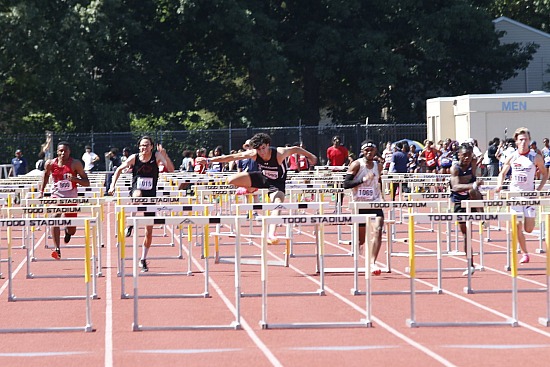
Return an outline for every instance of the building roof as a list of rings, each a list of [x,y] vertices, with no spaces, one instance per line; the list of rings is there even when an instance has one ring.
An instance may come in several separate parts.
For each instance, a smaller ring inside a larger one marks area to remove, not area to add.
[[[506,22],[512,24],[516,26],[524,29],[531,32],[535,33],[539,35],[550,39],[550,34],[529,26],[520,22],[514,20],[507,17],[502,16],[493,20],[493,23],[496,25],[502,22]]]

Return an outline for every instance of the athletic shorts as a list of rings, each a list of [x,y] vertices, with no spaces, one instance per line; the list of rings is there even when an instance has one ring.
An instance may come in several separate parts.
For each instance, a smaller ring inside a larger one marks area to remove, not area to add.
[[[285,180],[273,180],[269,179],[260,172],[256,171],[248,173],[251,181],[251,186],[258,189],[267,188],[270,193],[280,191],[285,193]]]
[[[511,206],[510,208],[510,212],[515,213],[523,213],[524,217],[527,218],[535,218],[536,216],[536,208],[532,206]]]
[[[384,214],[382,209],[359,209],[359,213],[357,214],[375,214],[377,218],[378,217],[382,218],[383,221],[384,217]],[[366,227],[366,223],[361,223],[360,222],[359,227]]]
[[[455,202],[454,205],[454,213],[466,213],[466,208],[461,206],[461,202]],[[478,209],[481,209],[479,208],[471,208],[472,212],[478,212]],[[465,222],[461,221],[463,222],[459,222],[460,224],[464,224]]]

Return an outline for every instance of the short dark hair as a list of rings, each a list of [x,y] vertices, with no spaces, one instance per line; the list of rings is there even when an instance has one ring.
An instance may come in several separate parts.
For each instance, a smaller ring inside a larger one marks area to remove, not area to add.
[[[268,134],[262,133],[256,133],[250,140],[250,145],[255,149],[259,148],[262,144],[271,144],[271,138]]]

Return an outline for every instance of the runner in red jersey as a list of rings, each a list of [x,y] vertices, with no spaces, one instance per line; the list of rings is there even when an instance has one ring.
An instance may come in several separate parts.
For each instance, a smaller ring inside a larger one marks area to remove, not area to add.
[[[70,156],[71,152],[70,146],[67,142],[61,141],[57,147],[57,158],[51,159],[46,162],[44,174],[40,192],[40,197],[42,197],[51,175],[52,181],[52,185],[51,194],[52,198],[75,198],[78,196],[77,185],[86,186],[91,186],[82,164],[79,160],[75,160]],[[55,250],[52,253],[52,257],[59,260],[61,258],[60,243],[60,227],[52,227],[52,235],[55,246]],[[64,242],[68,243],[76,231],[76,227],[65,227],[65,233]],[[67,213],[63,216],[70,217],[75,217],[77,213]],[[57,217],[62,216],[60,213]]]

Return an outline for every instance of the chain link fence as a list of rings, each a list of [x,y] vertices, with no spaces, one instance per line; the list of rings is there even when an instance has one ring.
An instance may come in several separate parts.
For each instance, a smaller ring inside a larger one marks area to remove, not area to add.
[[[194,151],[198,148],[204,147],[209,151],[218,146],[222,146],[224,154],[228,154],[232,150],[240,150],[245,141],[255,134],[261,132],[269,134],[272,139],[272,145],[281,146],[302,142],[304,148],[319,156],[319,165],[324,165],[326,161],[326,149],[332,144],[331,140],[334,135],[339,135],[344,146],[357,155],[362,141],[369,139],[375,141],[382,150],[386,142],[407,139],[415,140],[422,142],[427,136],[426,123],[406,124],[357,124],[348,125],[300,126],[255,128],[242,128],[186,131],[156,131],[144,134],[134,132],[100,133],[95,132],[85,133],[54,133],[51,154],[55,154],[55,149],[59,141],[66,141],[70,144],[73,158],[81,158],[86,145],[90,145],[93,151],[101,157],[113,147],[118,148],[121,154],[123,147],[129,147],[131,152],[137,152],[137,140],[144,135],[148,135],[152,137],[155,143],[162,143],[177,169],[181,163],[183,150],[188,149]],[[11,135],[5,135],[0,144],[0,163],[9,164],[14,155],[16,149],[21,149],[29,165],[29,171],[34,169],[41,146],[45,141],[45,134],[28,134],[22,133]],[[104,171],[105,163],[103,158],[98,168]]]

